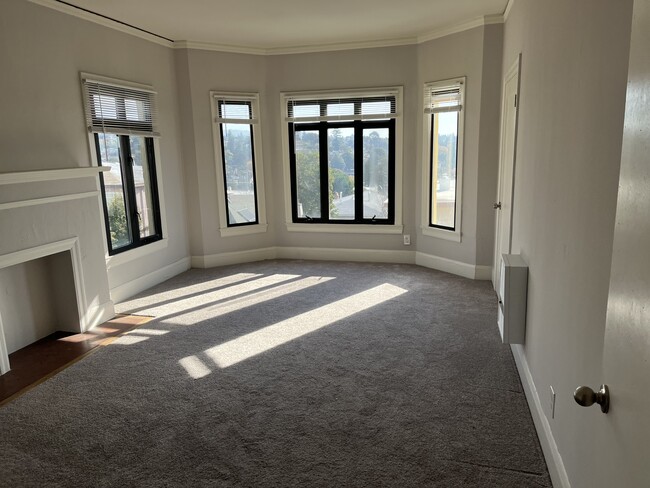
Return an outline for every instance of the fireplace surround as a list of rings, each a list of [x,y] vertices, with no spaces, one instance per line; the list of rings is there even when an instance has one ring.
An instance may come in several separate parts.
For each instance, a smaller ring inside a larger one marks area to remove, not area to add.
[[[0,269],[65,252],[70,254],[76,304],[68,304],[77,310],[79,332],[84,332],[114,316],[114,307],[110,298],[106,262],[106,249],[98,174],[106,168],[98,167],[89,167],[8,173],[0,173]],[[0,308],[0,375],[8,372],[10,367],[5,334],[9,327],[20,327],[21,323],[7,323]],[[11,287],[13,283],[3,283],[0,276],[0,287]]]

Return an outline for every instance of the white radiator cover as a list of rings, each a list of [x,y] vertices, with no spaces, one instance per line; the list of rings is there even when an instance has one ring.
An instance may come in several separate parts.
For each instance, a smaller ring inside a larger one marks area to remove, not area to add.
[[[498,312],[498,324],[503,343],[514,344],[523,344],[525,339],[527,296],[528,267],[521,255],[503,254],[500,265],[500,286],[498,292],[499,303]]]

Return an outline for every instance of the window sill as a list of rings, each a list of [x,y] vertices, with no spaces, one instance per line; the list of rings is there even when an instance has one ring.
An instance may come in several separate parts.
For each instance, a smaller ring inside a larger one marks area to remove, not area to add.
[[[106,260],[107,270],[134,260],[142,258],[153,253],[167,248],[168,244],[168,238],[164,238],[143,246],[123,252],[119,254],[107,257]]]
[[[287,231],[292,232],[321,233],[365,234],[402,234],[403,230],[403,226],[399,225],[345,224],[319,224],[287,223]]]
[[[268,224],[255,224],[253,225],[248,225],[233,227],[225,227],[220,229],[220,233],[221,237],[230,237],[254,234],[267,232]]]
[[[461,235],[459,231],[452,231],[434,228],[427,226],[421,227],[423,235],[440,239],[457,242],[461,242]]]

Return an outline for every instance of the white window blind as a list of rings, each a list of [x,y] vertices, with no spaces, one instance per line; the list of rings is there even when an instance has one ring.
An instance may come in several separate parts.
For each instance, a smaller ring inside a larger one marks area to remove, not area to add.
[[[232,124],[258,124],[259,121],[257,111],[257,96],[248,97],[244,96],[234,96],[218,94],[213,95],[217,110],[216,109],[217,116],[215,120],[217,123]]]
[[[462,110],[463,97],[462,90],[462,82],[458,82],[451,85],[443,86],[436,84],[426,85],[425,90],[424,99],[425,113],[430,114],[448,112],[458,112]]]
[[[89,132],[100,133],[109,133],[127,135],[140,135],[154,137],[159,136],[158,127],[158,116],[155,97],[156,93],[152,90],[129,87],[103,81],[88,79],[83,79],[83,85],[86,121]]]
[[[321,96],[317,95],[312,97],[300,95],[294,96],[290,95],[285,97],[287,105],[286,122],[350,121],[355,120],[378,120],[393,119],[399,116],[396,109],[396,93],[390,92],[364,94],[359,96]]]

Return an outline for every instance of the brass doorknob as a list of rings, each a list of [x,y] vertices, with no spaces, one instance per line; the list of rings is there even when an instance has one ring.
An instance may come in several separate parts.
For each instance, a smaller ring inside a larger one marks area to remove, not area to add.
[[[581,386],[576,389],[574,393],[574,399],[580,406],[588,407],[596,403],[600,405],[602,413],[607,413],[609,409],[610,397],[608,385],[601,385],[601,389],[597,392],[595,392],[589,387],[585,386]]]

